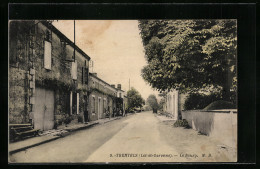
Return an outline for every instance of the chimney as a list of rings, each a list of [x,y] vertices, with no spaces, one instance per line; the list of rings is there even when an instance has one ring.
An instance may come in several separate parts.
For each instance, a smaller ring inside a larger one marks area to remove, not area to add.
[[[113,84],[111,84],[111,87],[115,88],[115,85]]]
[[[118,84],[117,86],[118,87],[116,88],[121,90],[121,84]]]
[[[97,77],[97,73],[93,73],[91,74]]]

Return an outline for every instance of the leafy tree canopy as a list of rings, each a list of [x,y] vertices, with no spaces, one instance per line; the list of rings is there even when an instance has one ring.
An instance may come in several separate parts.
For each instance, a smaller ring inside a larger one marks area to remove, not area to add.
[[[159,103],[158,105],[157,99],[155,95],[149,95],[146,102],[147,102],[148,105],[153,109],[157,110],[159,107]]]
[[[224,97],[229,97],[231,89],[236,92],[236,59],[237,41],[236,20],[139,20],[139,26],[145,51],[145,55],[148,63],[149,64],[142,69],[142,76],[152,87],[157,89],[160,91],[165,91],[173,89],[177,89],[182,93],[195,93],[203,89],[208,92],[212,92],[220,91]]]
[[[128,108],[131,109],[139,107],[142,107],[145,103],[145,101],[140,94],[136,89],[132,87],[127,93],[128,103]]]

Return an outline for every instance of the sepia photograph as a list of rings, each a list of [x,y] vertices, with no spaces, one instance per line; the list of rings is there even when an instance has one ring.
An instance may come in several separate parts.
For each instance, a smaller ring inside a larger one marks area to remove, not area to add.
[[[9,163],[134,163],[159,162],[163,163],[182,162],[237,162],[237,19],[148,19],[146,20],[9,20],[9,69],[8,73],[9,83],[9,133]]]

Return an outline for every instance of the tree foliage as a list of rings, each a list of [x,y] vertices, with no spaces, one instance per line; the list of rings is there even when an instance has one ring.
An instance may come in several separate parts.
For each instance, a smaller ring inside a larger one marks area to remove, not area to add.
[[[149,95],[146,101],[149,106],[154,110],[157,110],[159,108],[159,104],[158,104],[156,96],[152,94],[153,95]]]
[[[162,98],[159,103],[159,110],[163,110],[163,107],[166,103],[166,98]]]
[[[134,109],[132,108],[142,107],[145,103],[145,101],[140,94],[136,89],[132,87],[128,92],[127,90],[128,105],[128,109]]]
[[[139,20],[139,26],[145,51],[145,55],[148,63],[149,64],[142,69],[142,76],[152,87],[157,89],[160,91],[166,91],[174,88],[178,90],[182,93],[195,93],[202,90],[202,89],[208,92],[219,91],[225,99],[230,97],[230,89],[236,91],[236,54],[237,47],[236,24],[236,20]]]
[[[215,94],[208,95],[196,93],[193,93],[189,95],[186,99],[184,105],[184,109],[186,110],[190,110],[203,109],[211,103],[213,102],[221,99],[219,95]]]

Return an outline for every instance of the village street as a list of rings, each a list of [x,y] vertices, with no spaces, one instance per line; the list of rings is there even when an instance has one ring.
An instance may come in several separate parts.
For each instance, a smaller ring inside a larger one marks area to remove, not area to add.
[[[194,162],[198,161],[202,162],[225,161],[234,160],[223,151],[218,149],[219,143],[207,136],[199,135],[198,132],[191,129],[175,128],[172,125],[174,120],[162,120],[150,111],[148,112],[137,113],[105,124],[95,126],[89,129],[76,132],[66,137],[20,152],[13,154],[10,158],[10,162],[86,162],[100,162],[104,163],[109,162]]]

